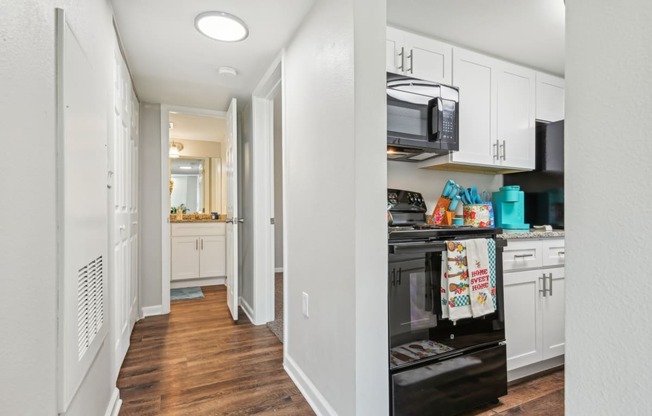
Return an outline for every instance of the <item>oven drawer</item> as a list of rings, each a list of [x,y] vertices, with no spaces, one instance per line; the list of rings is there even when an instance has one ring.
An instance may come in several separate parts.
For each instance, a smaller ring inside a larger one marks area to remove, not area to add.
[[[519,241],[509,240],[507,245],[504,249],[503,254],[503,270],[506,271],[527,269],[534,268],[539,268],[543,266],[542,257],[542,244],[540,240]]]
[[[392,416],[415,415],[443,416],[459,414],[507,394],[506,353],[505,346],[500,345],[404,371],[392,375]]]

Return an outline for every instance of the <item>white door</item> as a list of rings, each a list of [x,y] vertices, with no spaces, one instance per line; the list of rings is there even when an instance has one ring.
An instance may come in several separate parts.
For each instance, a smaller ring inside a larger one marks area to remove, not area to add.
[[[238,203],[237,199],[238,195],[238,176],[237,131],[237,100],[233,98],[227,112],[226,121],[226,133],[227,207],[226,234],[226,276],[227,304],[234,320],[238,320],[238,263]]]
[[[199,237],[193,236],[180,236],[171,238],[171,280],[174,281],[188,279],[195,279],[199,277],[200,271],[199,267],[200,263],[200,245]]]
[[[458,48],[453,51],[453,85],[460,88],[460,105],[462,109],[459,116],[459,131],[460,143],[458,152],[453,152],[451,157],[454,162],[465,163],[476,165],[494,165],[497,161],[496,129],[495,122],[496,83],[494,79],[496,75],[495,60],[485,56]]]
[[[535,169],[535,72],[527,68],[501,63],[501,69],[498,74],[497,101],[497,138],[500,144],[500,157],[502,165],[509,168],[526,169]]]
[[[112,214],[111,229],[111,242],[110,301],[112,305],[112,325],[111,332],[113,361],[112,366],[113,374],[117,376],[129,346],[129,338],[136,318],[138,275],[138,235],[137,150],[137,139],[134,135],[138,125],[132,118],[137,102],[133,96],[129,74],[119,49],[116,44],[114,68],[114,91],[113,138],[110,142],[109,157],[110,171],[113,178],[109,197]]]
[[[547,291],[546,296],[542,298],[543,336],[543,360],[564,354],[565,342],[565,268],[561,267],[552,269],[545,269],[541,271],[547,276],[546,287]]]

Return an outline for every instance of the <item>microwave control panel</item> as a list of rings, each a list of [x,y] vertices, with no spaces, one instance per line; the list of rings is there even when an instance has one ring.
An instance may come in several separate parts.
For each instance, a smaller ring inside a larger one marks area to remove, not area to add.
[[[445,142],[451,142],[455,140],[456,124],[457,124],[456,115],[456,111],[457,103],[453,101],[447,100],[442,100],[443,104],[442,115],[442,129],[440,139]]]

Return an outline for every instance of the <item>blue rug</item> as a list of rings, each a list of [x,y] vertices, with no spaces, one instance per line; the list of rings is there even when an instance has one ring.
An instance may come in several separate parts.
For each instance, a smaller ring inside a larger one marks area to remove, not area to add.
[[[205,297],[200,287],[190,287],[188,288],[171,289],[170,294],[170,300],[173,301],[187,300],[196,299],[201,299]]]

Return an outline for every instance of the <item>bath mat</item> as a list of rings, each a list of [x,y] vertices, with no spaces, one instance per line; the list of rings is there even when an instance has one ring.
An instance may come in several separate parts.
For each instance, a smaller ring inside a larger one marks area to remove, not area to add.
[[[170,300],[173,301],[187,300],[196,299],[201,299],[205,297],[200,287],[188,287],[190,288],[185,288],[171,289],[170,294]]]

